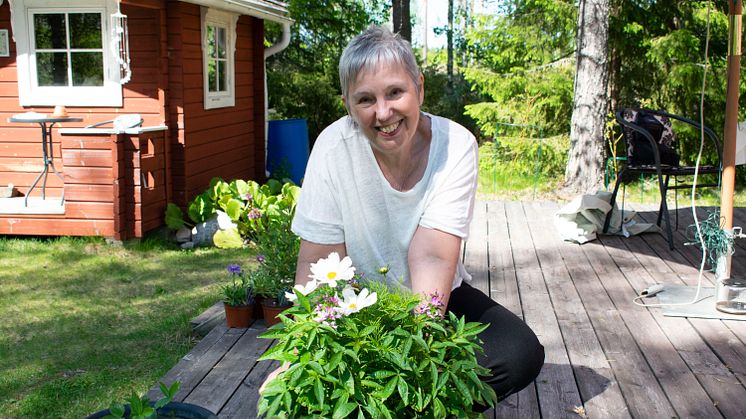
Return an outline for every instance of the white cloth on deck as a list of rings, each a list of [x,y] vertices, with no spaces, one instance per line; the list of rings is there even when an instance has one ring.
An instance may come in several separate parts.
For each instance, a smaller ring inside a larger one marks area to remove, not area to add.
[[[611,192],[600,191],[592,195],[579,195],[556,212],[554,217],[555,225],[561,236],[565,240],[582,244],[596,239],[597,233],[602,232],[606,216],[611,209],[610,202]],[[628,237],[645,232],[659,232],[659,227],[654,224],[639,222],[635,220],[636,212],[629,210],[620,211],[615,203],[607,234],[616,234]],[[620,223],[623,215],[624,220]]]

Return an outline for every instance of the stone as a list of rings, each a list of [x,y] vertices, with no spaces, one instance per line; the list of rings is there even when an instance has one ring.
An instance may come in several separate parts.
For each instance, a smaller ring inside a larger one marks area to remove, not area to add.
[[[191,241],[192,234],[191,229],[188,228],[184,226],[183,226],[176,232],[175,237],[177,242],[179,243],[183,243]]]
[[[213,237],[214,235],[219,229],[217,217],[214,217],[204,222],[197,224],[192,230],[192,239],[195,247],[202,246],[214,246]]]
[[[180,245],[181,249],[183,249],[185,250],[194,248],[194,242],[190,241],[183,243]]]

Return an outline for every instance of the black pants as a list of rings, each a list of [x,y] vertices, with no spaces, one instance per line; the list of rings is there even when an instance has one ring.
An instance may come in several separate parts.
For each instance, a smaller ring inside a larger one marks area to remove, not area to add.
[[[478,363],[492,372],[491,377],[483,377],[483,381],[490,385],[495,390],[499,401],[529,385],[537,377],[544,363],[544,348],[539,342],[537,337],[524,321],[491,299],[482,292],[463,282],[461,286],[452,291],[447,309],[458,316],[465,316],[466,321],[477,321],[491,325],[478,336],[483,342],[484,353],[478,353]]]

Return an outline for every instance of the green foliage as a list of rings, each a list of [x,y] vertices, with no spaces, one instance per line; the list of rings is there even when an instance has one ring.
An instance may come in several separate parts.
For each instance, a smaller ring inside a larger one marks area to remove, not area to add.
[[[117,403],[113,404],[110,408],[110,414],[104,417],[104,419],[118,419],[127,417],[133,419],[155,419],[159,416],[156,411],[171,402],[178,391],[181,383],[176,380],[169,388],[162,382],[159,383],[162,393],[165,395],[151,406],[148,397],[144,394],[139,396],[134,392],[125,401],[129,403],[129,414],[125,416],[125,406]]]
[[[723,138],[727,81],[726,77],[728,34],[727,2],[690,1],[686,2],[658,2],[654,4],[613,0],[609,26],[610,53],[612,62],[611,80],[612,92],[618,108],[629,106],[641,106],[645,102],[649,108],[661,109],[699,121],[702,82],[708,12],[710,5],[710,38],[707,63],[707,82],[704,91],[704,122]],[[673,127],[679,142],[683,163],[694,164],[699,147],[700,137],[696,130]],[[741,76],[739,103],[746,99],[746,80]],[[746,170],[742,167],[736,171],[739,182],[746,180]],[[712,161],[715,156],[714,148],[705,149],[705,159]],[[746,116],[744,109],[739,109],[739,120],[744,120]]]
[[[262,257],[259,266],[250,274],[256,296],[268,299],[275,299],[280,292],[292,287],[295,281],[295,276],[300,245],[300,238],[293,233],[290,227],[292,219],[288,218],[284,224],[275,226],[257,238],[255,250]]]
[[[255,240],[260,236],[275,228],[283,228],[292,220],[298,195],[300,188],[291,182],[283,184],[275,179],[268,180],[266,184],[260,185],[254,181],[235,180],[226,182],[219,178],[213,178],[208,189],[193,199],[188,206],[188,213],[191,220],[196,223],[200,223],[222,213],[229,218],[230,222],[235,224],[235,228],[226,228],[222,226],[213,238],[216,246],[223,248],[235,248],[242,247],[245,240]],[[168,204],[166,215],[169,227],[174,228],[178,225],[182,212],[174,204]]]
[[[503,190],[516,190],[532,188],[551,189],[559,180],[563,179],[569,145],[569,135],[560,135],[542,139],[528,136],[500,136],[495,141],[485,142],[479,148],[479,173],[481,191],[494,193]]]
[[[184,226],[185,224],[183,217],[183,213],[181,209],[176,205],[172,203],[168,203],[165,216],[165,220],[166,224],[170,229],[177,230]]]
[[[315,139],[323,128],[345,114],[341,100],[337,66],[339,57],[350,39],[364,30],[369,24],[385,22],[389,3],[381,0],[360,1],[356,0],[333,0],[327,1],[305,0],[289,0],[288,7],[290,17],[294,19],[290,44],[287,49],[267,59],[267,72],[269,104],[281,118],[304,118],[308,120],[310,138]],[[265,21],[266,43],[272,43],[279,38],[281,31],[276,23]]]
[[[429,302],[421,302],[420,297],[401,291],[393,292],[380,282],[365,285],[377,295],[377,302],[350,314],[340,316],[334,321],[318,322],[317,303],[329,301],[341,289],[347,285],[340,282],[335,289],[324,284],[306,296],[296,290],[297,304],[281,315],[282,322],[263,334],[261,338],[278,339],[278,343],[260,358],[289,362],[291,366],[265,387],[259,410],[268,417],[376,417],[470,417],[475,403],[495,404],[495,392],[478,378],[489,373],[476,362],[476,353],[482,349],[477,335],[488,326],[480,323],[467,323],[450,312],[447,318],[438,317],[438,307]]]
[[[449,90],[447,75],[439,70],[436,66],[423,67],[425,99],[422,106],[423,111],[450,119],[464,126],[471,132],[478,136],[480,131],[473,118],[467,115],[464,111],[466,105],[475,103],[485,99],[476,92],[471,90],[471,86],[461,74],[455,74],[452,81],[452,86]]]
[[[495,135],[497,123],[517,123],[539,126],[548,135],[567,133],[572,112],[573,82],[574,63],[568,58],[573,56],[574,46],[576,6],[572,1],[536,0],[524,2],[506,2],[502,14],[491,16],[478,16],[473,27],[464,35],[478,65],[464,68],[464,77],[472,84],[473,89],[492,100],[466,106],[466,113],[476,120],[483,134],[489,137]]]

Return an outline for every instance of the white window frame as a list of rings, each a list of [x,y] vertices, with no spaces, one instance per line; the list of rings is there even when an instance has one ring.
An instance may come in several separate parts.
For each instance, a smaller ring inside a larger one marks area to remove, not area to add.
[[[235,63],[236,27],[239,16],[236,14],[202,6],[201,9],[201,30],[202,50],[203,72],[203,87],[204,109],[211,109],[227,107],[231,107],[235,105]],[[214,26],[224,28],[226,33],[227,78],[226,83],[227,91],[223,92],[209,92],[208,55],[208,26]]]
[[[17,0],[12,3],[12,21],[17,50],[17,65],[20,106],[53,106],[58,105],[96,107],[121,107],[123,103],[122,88],[116,59],[110,47],[111,39],[110,17],[116,10],[116,0],[65,0],[64,7],[59,7],[59,1],[51,0]],[[102,40],[104,75],[104,86],[38,86],[34,38],[33,15],[39,13],[102,13]]]

